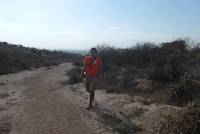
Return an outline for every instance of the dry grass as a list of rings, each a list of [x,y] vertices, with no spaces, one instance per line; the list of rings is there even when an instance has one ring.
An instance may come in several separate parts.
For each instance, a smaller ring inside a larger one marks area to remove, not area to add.
[[[161,120],[159,124],[160,124],[159,128],[156,133],[159,134],[199,134],[200,132],[200,104],[198,101],[197,103],[195,102],[194,104],[186,107],[181,110],[178,110],[168,115],[165,115],[162,120]]]
[[[67,73],[68,78],[69,76],[68,84],[75,84],[79,82],[80,82],[80,77],[79,79],[81,72],[81,68],[76,66],[74,67],[69,71]]]

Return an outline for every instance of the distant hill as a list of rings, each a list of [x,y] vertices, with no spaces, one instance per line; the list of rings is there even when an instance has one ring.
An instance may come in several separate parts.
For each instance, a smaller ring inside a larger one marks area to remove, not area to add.
[[[85,55],[89,52],[86,50],[64,50],[64,52],[72,53],[77,54]]]
[[[13,73],[24,70],[34,68],[45,66],[57,65],[58,64],[69,61],[73,61],[78,59],[82,56],[79,54],[75,54],[71,52],[56,51],[52,51],[44,49],[39,49],[27,47],[20,45],[11,44],[6,42],[0,42],[0,75],[4,74]]]

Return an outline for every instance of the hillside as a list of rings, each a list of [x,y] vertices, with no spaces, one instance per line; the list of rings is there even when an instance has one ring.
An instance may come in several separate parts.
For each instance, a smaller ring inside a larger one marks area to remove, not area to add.
[[[0,42],[0,72],[1,76],[3,74],[14,73],[20,71],[29,69],[34,68],[36,68],[44,66],[48,66],[57,65],[64,62],[69,61],[75,60],[78,58],[80,58],[80,55],[76,54],[59,51],[52,51],[44,49],[40,49],[32,48],[25,47],[21,45],[10,44],[6,42]]]
[[[199,116],[200,108],[199,110],[200,102],[200,48],[199,43],[193,43],[186,40],[176,40],[171,42],[163,42],[159,44],[149,43],[138,44],[132,47],[123,49],[105,45],[101,45],[97,47],[99,52],[99,54],[103,61],[104,78],[99,82],[98,87],[100,93],[103,92],[102,96],[98,98],[97,92],[97,96],[101,105],[104,101],[104,99],[108,99],[105,104],[110,113],[114,111],[118,118],[123,114],[128,120],[140,126],[147,134],[152,133],[165,134],[186,134],[190,133],[195,134],[199,134],[200,130]],[[74,63],[75,67],[66,74],[69,76],[69,84],[76,85],[74,88],[80,89],[80,85],[77,84],[80,72],[81,63]],[[128,97],[127,98],[123,96],[125,93]],[[121,101],[119,96],[122,96]],[[108,95],[108,98],[104,97]]]
[[[88,103],[89,96],[85,90],[84,83],[79,81],[80,72],[83,65],[79,55],[54,51],[41,50],[3,43],[1,47],[2,57],[1,65],[6,65],[1,69],[15,71],[26,70],[18,73],[3,75],[0,76],[0,133],[5,134],[37,134],[55,134],[66,133],[79,134],[83,132],[87,134],[154,134],[186,134],[190,133],[195,134],[199,134],[200,130],[199,116],[200,108],[200,48],[198,44],[192,44],[184,40],[177,40],[172,42],[164,42],[160,44],[146,43],[137,45],[130,48],[122,49],[103,45],[97,47],[103,62],[104,79],[99,79],[97,91],[95,93],[94,108],[88,111],[86,107]],[[31,68],[41,67],[39,66],[46,66],[32,70]],[[57,66],[45,67],[57,64]],[[58,64],[65,61],[67,63]],[[22,64],[27,65],[23,68]]]

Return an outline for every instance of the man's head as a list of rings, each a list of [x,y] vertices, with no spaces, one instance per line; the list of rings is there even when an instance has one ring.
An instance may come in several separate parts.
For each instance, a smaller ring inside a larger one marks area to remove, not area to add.
[[[97,56],[97,49],[95,48],[91,48],[90,50],[90,54],[95,57]]]

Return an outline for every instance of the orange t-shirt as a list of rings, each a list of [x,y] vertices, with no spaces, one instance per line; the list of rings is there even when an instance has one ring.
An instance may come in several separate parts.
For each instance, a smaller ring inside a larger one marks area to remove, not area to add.
[[[100,57],[96,57],[95,61],[93,56],[86,56],[84,60],[84,62],[86,66],[86,71],[85,69],[86,75],[87,76],[91,76],[92,77],[97,75],[101,72],[99,72],[102,66],[102,61]]]

